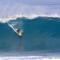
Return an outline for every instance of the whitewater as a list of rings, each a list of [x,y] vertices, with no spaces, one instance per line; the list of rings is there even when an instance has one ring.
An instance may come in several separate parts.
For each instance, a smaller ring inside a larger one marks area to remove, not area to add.
[[[60,58],[59,57],[55,57],[54,55],[54,57],[50,56],[45,56],[47,57],[43,56],[9,56],[5,57],[7,56],[2,56],[1,58],[0,56],[0,60],[60,60]]]
[[[11,20],[16,20],[18,18],[23,18],[24,17],[28,19],[33,20],[34,18],[41,17],[49,17],[56,18],[60,18],[60,16],[58,14],[48,15],[41,14],[41,15],[32,14],[30,15],[21,15],[9,16],[4,17],[0,18],[0,23],[6,23]]]

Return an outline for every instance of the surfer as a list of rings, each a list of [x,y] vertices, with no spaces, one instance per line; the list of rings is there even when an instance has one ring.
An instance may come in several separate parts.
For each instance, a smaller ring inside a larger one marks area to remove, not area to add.
[[[21,32],[19,31],[21,30],[17,29],[17,33]]]
[[[17,29],[16,31],[17,35],[22,36],[23,34],[23,30]]]
[[[17,25],[13,25],[9,24],[10,27],[16,32],[18,36],[22,37],[23,35],[23,31],[24,33],[23,29],[21,29],[17,27],[15,26]]]

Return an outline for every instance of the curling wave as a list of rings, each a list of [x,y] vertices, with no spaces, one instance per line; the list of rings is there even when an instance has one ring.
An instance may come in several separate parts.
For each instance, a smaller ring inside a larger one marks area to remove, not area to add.
[[[48,18],[49,17],[56,18],[60,18],[60,16],[56,14],[54,15],[39,15],[33,14],[31,15],[22,15],[24,16],[20,15],[12,16],[8,16],[1,18],[0,19],[0,23],[5,23],[11,20],[16,20],[18,18],[24,18],[25,17],[27,19],[32,20],[39,17],[44,17],[42,18],[47,17]]]

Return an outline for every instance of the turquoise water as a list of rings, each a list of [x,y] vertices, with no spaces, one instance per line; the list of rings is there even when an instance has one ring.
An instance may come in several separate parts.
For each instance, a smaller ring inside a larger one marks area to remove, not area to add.
[[[13,29],[9,27],[7,23],[0,23],[0,50],[1,52],[5,52],[9,51],[7,52],[14,51],[18,51],[16,52],[21,51],[55,51],[60,52],[60,18],[45,17],[39,17],[32,19],[22,18],[18,18],[15,20],[9,21],[9,23],[15,22],[13,23],[19,22],[17,23],[21,25],[19,27],[23,29],[24,31],[24,33],[22,37],[20,37],[12,30]]]

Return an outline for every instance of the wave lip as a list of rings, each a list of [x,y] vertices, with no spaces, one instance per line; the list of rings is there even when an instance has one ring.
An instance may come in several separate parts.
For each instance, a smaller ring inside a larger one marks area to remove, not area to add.
[[[41,15],[37,14],[33,14],[31,15],[21,15],[9,16],[4,17],[0,18],[0,22],[5,23],[11,20],[16,20],[18,18],[23,18],[24,17],[32,20],[33,19],[37,17],[52,17],[57,18],[55,17],[60,18],[60,16],[57,14],[52,14],[54,15],[50,14],[52,15],[40,14]]]

